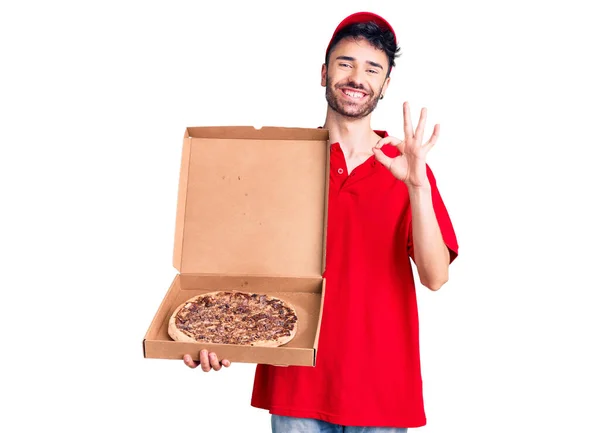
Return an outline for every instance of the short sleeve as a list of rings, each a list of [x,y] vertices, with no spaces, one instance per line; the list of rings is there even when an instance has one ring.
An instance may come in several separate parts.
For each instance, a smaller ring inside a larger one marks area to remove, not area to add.
[[[449,250],[450,260],[450,264],[454,261],[458,255],[458,244],[457,239],[450,216],[439,191],[435,177],[428,164],[427,167],[427,174],[431,187],[433,207],[442,236],[445,243]],[[414,261],[414,250],[412,234],[412,216],[408,228],[408,239],[407,246],[409,255]]]

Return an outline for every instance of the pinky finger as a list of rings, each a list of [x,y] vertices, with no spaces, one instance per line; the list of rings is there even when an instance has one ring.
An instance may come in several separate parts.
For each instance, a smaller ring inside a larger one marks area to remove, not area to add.
[[[424,147],[428,150],[432,148],[435,144],[439,136],[440,124],[435,124],[434,129],[431,137],[425,145]]]

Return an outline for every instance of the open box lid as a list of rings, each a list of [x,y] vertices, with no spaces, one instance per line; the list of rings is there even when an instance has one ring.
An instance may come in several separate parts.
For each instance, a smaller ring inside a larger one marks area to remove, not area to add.
[[[174,256],[174,266],[182,274],[263,275],[274,276],[321,277],[324,269],[327,213],[327,192],[329,173],[328,131],[324,129],[298,128],[236,126],[232,127],[188,127],[184,135],[177,210]]]

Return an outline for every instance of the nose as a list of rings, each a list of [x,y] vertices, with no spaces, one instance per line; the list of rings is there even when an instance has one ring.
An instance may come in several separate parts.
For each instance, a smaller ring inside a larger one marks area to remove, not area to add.
[[[363,84],[365,80],[365,73],[359,68],[353,68],[351,74],[351,79],[357,84]]]

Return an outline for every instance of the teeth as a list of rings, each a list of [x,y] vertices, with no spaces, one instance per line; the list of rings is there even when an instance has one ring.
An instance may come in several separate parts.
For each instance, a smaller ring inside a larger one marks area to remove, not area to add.
[[[364,94],[360,92],[354,92],[345,90],[344,93],[349,96],[353,98],[360,98],[364,96]]]

